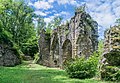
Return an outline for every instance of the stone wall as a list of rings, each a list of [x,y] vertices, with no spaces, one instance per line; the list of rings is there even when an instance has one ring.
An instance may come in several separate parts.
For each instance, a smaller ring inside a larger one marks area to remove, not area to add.
[[[106,64],[110,65],[114,65],[117,64],[115,65],[119,64],[120,66],[120,60],[119,62],[120,59],[116,57],[118,56],[115,54],[120,52],[120,26],[115,26],[113,27],[112,27],[108,30],[105,32],[104,48],[104,52],[103,55],[104,59],[107,59],[105,60]]]
[[[105,34],[104,47],[104,52],[102,56],[101,67],[101,78],[106,79],[108,76],[110,78],[111,77],[111,80],[115,80],[117,78],[113,77],[112,77],[112,74],[115,74],[113,76],[114,76],[117,71],[117,69],[120,71],[120,69],[118,68],[115,68],[115,72],[112,72],[114,71],[114,67],[119,67],[120,65],[120,26],[116,26],[112,27],[110,29],[106,30]],[[110,70],[111,68],[112,70],[111,72]]]
[[[49,52],[43,51],[47,53],[48,53],[47,56],[48,58],[49,56],[49,60],[47,60],[50,64],[48,65],[55,67],[62,67],[63,65],[66,61],[67,60],[71,60],[69,59],[74,58],[84,56],[87,58],[95,51],[97,50],[98,42],[98,26],[97,22],[94,21],[89,14],[88,14],[84,11],[79,11],[79,9],[75,12],[75,16],[71,18],[70,22],[68,23],[65,24],[67,25],[62,25],[53,30],[53,34],[51,35],[50,44],[51,45],[46,45],[46,42],[45,44],[44,42],[45,46],[46,49],[49,48],[49,47],[46,47],[46,46],[50,46],[50,49],[49,50]],[[43,40],[44,38],[44,36],[42,36],[41,35],[40,40]],[[42,52],[41,50],[40,53],[43,57],[44,55],[44,53],[42,54]],[[44,44],[41,42],[39,42],[39,44]],[[42,58],[42,60],[46,60],[43,58]],[[41,46],[40,49],[42,48]]]
[[[37,62],[38,64],[47,65],[45,66],[50,66],[50,62],[49,64],[50,60],[50,37],[49,39],[50,35],[51,34],[47,34],[46,35],[45,30],[42,30],[40,34],[39,45],[39,60]]]
[[[21,63],[19,55],[16,50],[17,49],[14,49],[10,47],[9,46],[4,44],[0,44],[0,66],[13,66],[17,65]]]

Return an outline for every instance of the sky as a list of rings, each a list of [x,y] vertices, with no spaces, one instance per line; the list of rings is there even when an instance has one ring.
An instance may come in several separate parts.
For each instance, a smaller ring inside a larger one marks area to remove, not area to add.
[[[65,20],[70,20],[70,18],[74,16],[75,9],[76,7],[80,7],[81,5],[86,4],[86,12],[89,13],[94,20],[97,21],[98,25],[99,36],[100,40],[102,38],[104,38],[104,31],[108,28],[110,28],[110,26],[114,26],[115,24],[116,19],[120,18],[120,0],[28,0],[28,5],[34,8],[35,10],[34,14],[41,15],[43,17],[45,22],[47,23],[51,21],[55,16],[59,16],[63,17],[63,22],[67,21]]]

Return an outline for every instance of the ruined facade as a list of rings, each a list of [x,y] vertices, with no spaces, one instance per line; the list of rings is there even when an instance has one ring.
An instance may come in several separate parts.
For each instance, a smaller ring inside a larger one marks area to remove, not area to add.
[[[119,57],[119,55],[115,54],[120,52],[120,26],[115,26],[113,27],[112,27],[108,30],[105,32],[104,48],[103,58],[104,56],[107,60],[107,62],[110,66],[111,65],[119,64],[120,66],[120,61],[116,59],[120,59],[116,57]]]
[[[105,36],[104,45],[104,52],[102,56],[101,67],[101,78],[105,79],[109,76],[110,79],[112,80],[116,80],[117,78],[113,77],[118,74],[115,72],[120,71],[120,69],[116,67],[120,66],[120,26],[115,26],[113,27],[112,27],[109,29],[105,31],[105,35],[103,36]]]
[[[97,51],[98,41],[98,26],[97,22],[94,21],[89,14],[88,15],[85,11],[81,11],[80,9],[77,9],[75,13],[75,16],[71,18],[70,22],[65,25],[62,25],[53,30],[53,33],[50,38],[47,39],[47,35],[46,35],[44,30],[41,32],[39,42],[40,59],[39,59],[38,63],[48,66],[57,67],[61,67],[66,61],[67,60],[71,60],[69,59],[78,57],[82,56],[85,56],[87,59],[96,49]]]
[[[113,27],[112,27],[108,30],[105,32],[105,36],[104,49],[104,54],[106,54],[113,51],[120,51],[120,26],[115,26]]]

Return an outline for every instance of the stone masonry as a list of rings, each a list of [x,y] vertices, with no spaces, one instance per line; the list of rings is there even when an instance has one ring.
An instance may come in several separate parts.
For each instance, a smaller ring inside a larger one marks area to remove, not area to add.
[[[111,76],[113,75],[111,74],[115,74],[112,76],[116,75],[116,72],[119,71],[120,71],[120,69],[116,67],[119,67],[120,65],[120,24],[119,26],[115,26],[110,28],[111,29],[106,30],[105,34],[104,47],[104,52],[102,56],[101,65],[101,78],[106,79],[106,77],[109,77],[107,76],[111,77],[111,80],[115,80],[115,78]],[[115,70],[115,72],[112,71]]]
[[[106,64],[110,65],[114,65],[117,64],[115,65],[119,64],[120,66],[120,61],[116,59],[120,59],[116,57],[118,56],[117,55],[113,53],[119,53],[120,51],[120,26],[115,26],[113,27],[112,27],[108,30],[105,32],[105,36],[104,47],[104,54],[103,52],[104,61],[102,62],[106,62]]]
[[[64,63],[72,58],[80,57],[81,56],[85,56],[87,58],[95,51],[97,50],[98,44],[98,26],[97,22],[92,19],[90,15],[85,12],[85,11],[80,8],[78,8],[75,13],[75,16],[71,18],[70,22],[65,25],[62,25],[53,30],[53,32],[50,38],[46,39],[47,35],[46,35],[44,30],[41,32],[39,42],[39,46],[40,58],[38,62],[39,63],[47,66],[56,67],[62,67]]]
[[[14,49],[10,47],[9,46],[4,44],[0,44],[0,66],[15,66],[21,63],[21,59],[20,61],[19,55],[16,50],[17,49]]]

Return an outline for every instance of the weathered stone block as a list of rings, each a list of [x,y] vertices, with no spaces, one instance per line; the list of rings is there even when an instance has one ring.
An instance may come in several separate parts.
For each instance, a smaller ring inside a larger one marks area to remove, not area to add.
[[[4,45],[0,44],[0,66],[14,66],[20,64],[21,62],[19,54],[16,53],[16,50],[10,47],[5,47]]]

